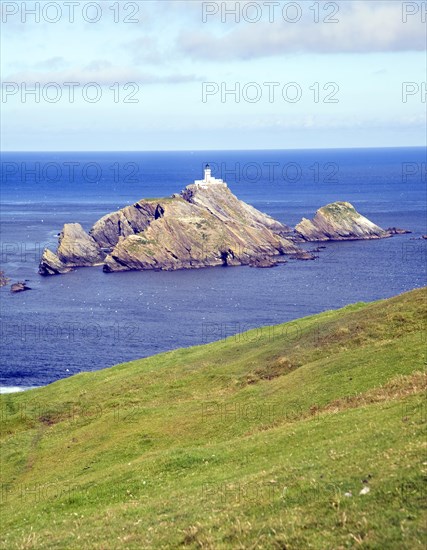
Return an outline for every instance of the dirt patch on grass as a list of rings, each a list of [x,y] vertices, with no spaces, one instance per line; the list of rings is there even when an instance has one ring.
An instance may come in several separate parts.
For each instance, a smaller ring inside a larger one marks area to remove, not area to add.
[[[335,400],[326,406],[321,408],[318,412],[338,412],[350,408],[354,408],[371,404],[403,398],[410,395],[425,392],[427,388],[427,373],[421,371],[417,371],[409,375],[401,375],[391,380],[379,388],[375,388],[359,395],[346,397]]]

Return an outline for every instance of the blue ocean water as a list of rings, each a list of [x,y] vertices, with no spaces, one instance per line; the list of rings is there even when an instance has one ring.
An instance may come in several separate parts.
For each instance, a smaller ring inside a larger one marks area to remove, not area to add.
[[[427,233],[426,204],[426,149],[420,148],[284,151],[77,153],[3,153],[2,158],[1,216],[2,251],[0,268],[14,281],[27,279],[32,291],[13,295],[7,287],[0,289],[2,358],[0,385],[8,387],[28,387],[46,384],[82,371],[94,370],[179,347],[201,344],[253,328],[279,323],[356,302],[385,298],[426,284],[426,241],[419,238]],[[287,224],[294,225],[303,217],[312,217],[317,208],[336,200],[348,200],[364,215],[382,227],[396,226],[408,229],[414,233],[383,240],[327,243],[315,261],[291,261],[273,269],[255,269],[240,267],[171,272],[137,272],[105,274],[98,268],[79,269],[65,276],[43,278],[37,275],[38,262],[44,246],[56,249],[57,235],[65,222],[80,222],[86,230],[104,214],[145,197],[161,197],[174,193],[201,176],[205,162],[211,163],[215,177],[223,177],[238,197]]]

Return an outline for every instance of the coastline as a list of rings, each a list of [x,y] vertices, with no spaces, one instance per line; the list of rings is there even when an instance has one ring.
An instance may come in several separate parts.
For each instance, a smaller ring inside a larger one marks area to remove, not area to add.
[[[12,394],[13,393],[18,393],[34,389],[36,389],[43,386],[0,386],[0,395]]]

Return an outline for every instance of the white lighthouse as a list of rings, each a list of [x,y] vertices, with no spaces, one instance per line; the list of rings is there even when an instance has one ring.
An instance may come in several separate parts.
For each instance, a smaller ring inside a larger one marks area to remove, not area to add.
[[[206,164],[204,172],[204,181],[209,182],[210,182],[211,178],[211,169],[209,164]]]
[[[205,164],[204,175],[204,179],[202,180],[195,180],[194,184],[203,187],[207,187],[211,185],[215,185],[219,184],[226,185],[225,182],[224,183],[222,179],[217,179],[213,177],[212,176],[211,168],[209,164]]]

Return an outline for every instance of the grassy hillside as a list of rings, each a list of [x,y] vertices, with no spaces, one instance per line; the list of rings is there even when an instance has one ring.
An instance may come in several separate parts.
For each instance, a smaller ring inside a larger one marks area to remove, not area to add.
[[[81,374],[39,389],[1,397],[1,427],[2,523],[1,548],[43,549],[192,548],[221,549],[390,549],[425,548],[425,526],[426,414],[426,288],[370,304],[356,304],[282,325],[241,334],[213,344],[174,351],[96,372]]]

